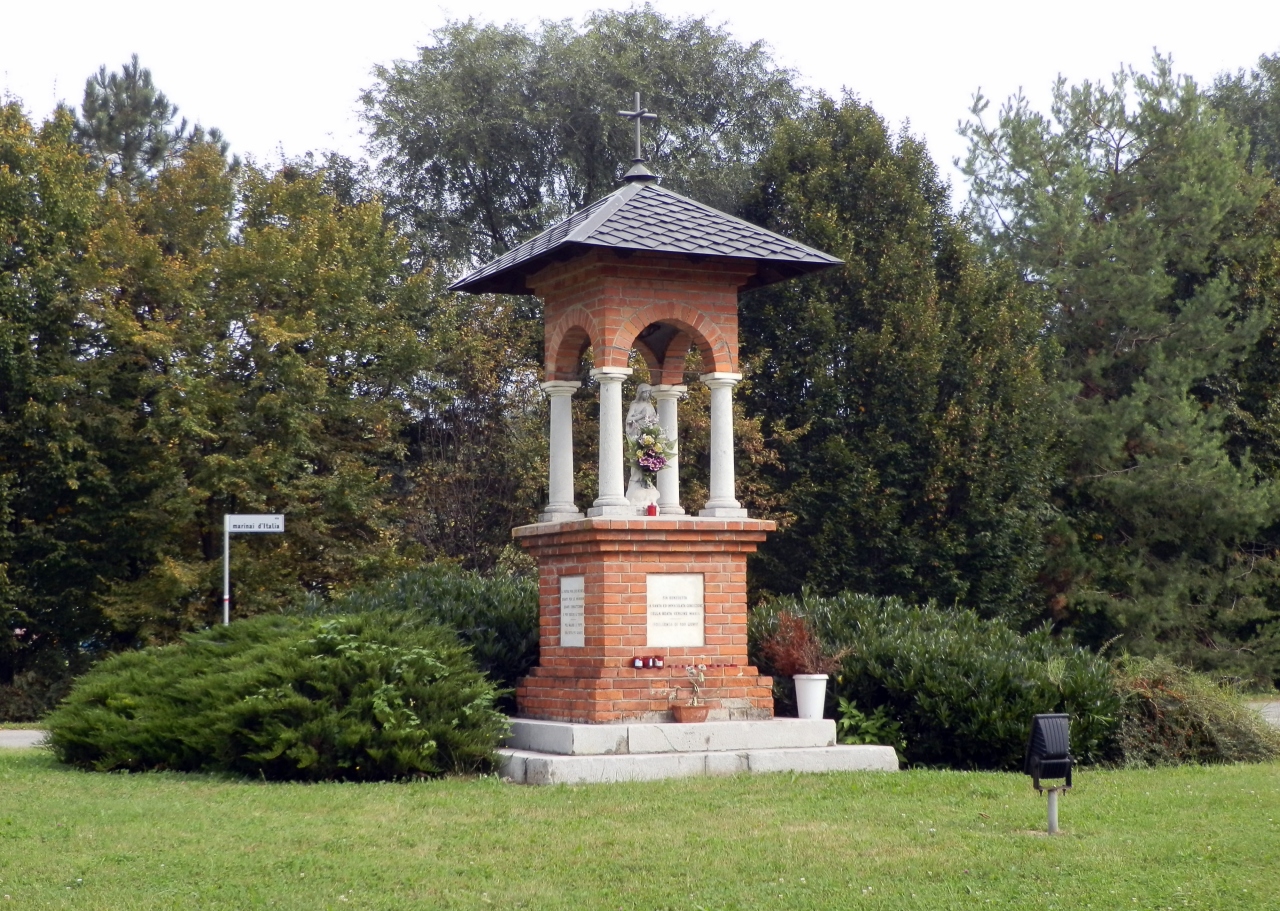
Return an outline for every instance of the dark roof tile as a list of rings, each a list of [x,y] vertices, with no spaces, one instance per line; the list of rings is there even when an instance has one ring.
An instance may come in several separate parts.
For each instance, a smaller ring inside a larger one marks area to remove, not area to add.
[[[451,289],[471,292],[530,293],[523,279],[555,260],[584,253],[594,246],[621,250],[663,252],[756,261],[759,267],[756,278],[748,287],[756,287],[835,265],[841,260],[662,188],[652,182],[633,182],[583,209],[454,283]]]

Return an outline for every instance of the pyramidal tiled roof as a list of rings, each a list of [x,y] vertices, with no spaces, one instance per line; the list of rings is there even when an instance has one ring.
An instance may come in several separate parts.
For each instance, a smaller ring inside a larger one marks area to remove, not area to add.
[[[554,261],[568,259],[594,248],[672,253],[753,261],[758,264],[757,275],[746,287],[758,287],[842,263],[839,259],[667,190],[650,181],[634,181],[590,205],[454,283],[450,289],[478,293],[532,294],[524,279]]]

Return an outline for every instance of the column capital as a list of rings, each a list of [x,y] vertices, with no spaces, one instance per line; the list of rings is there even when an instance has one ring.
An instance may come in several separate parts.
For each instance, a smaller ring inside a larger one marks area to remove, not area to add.
[[[548,396],[565,395],[570,395],[582,386],[581,381],[550,380],[540,383],[540,387]]]
[[[722,372],[714,372],[700,375],[699,379],[702,383],[710,388],[725,387],[732,387],[742,380],[742,373]]]
[[[632,368],[626,367],[603,367],[590,369],[590,376],[600,382],[620,382],[633,373]]]
[[[687,385],[662,384],[652,386],[651,390],[654,400],[675,399],[682,397],[686,394],[688,389]]]

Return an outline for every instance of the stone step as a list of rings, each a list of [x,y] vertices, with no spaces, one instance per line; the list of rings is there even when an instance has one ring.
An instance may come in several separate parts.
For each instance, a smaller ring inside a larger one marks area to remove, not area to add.
[[[836,727],[834,720],[779,718],[764,720],[717,721],[697,723],[639,722],[611,724],[583,724],[515,718],[504,746],[510,749],[571,756],[613,755],[619,754],[689,753],[834,746],[836,742]]]
[[[598,783],[630,781],[648,781],[672,778],[774,772],[896,771],[899,766],[894,748],[887,746],[834,745],[816,747],[644,753],[633,754],[561,755],[514,749],[499,749],[502,777],[516,783],[533,785]]]

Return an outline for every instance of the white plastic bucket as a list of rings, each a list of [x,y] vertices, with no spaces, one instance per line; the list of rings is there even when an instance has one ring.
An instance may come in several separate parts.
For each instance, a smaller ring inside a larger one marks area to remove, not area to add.
[[[793,677],[795,685],[798,716],[802,719],[822,719],[825,705],[825,693],[828,674],[798,674]]]

